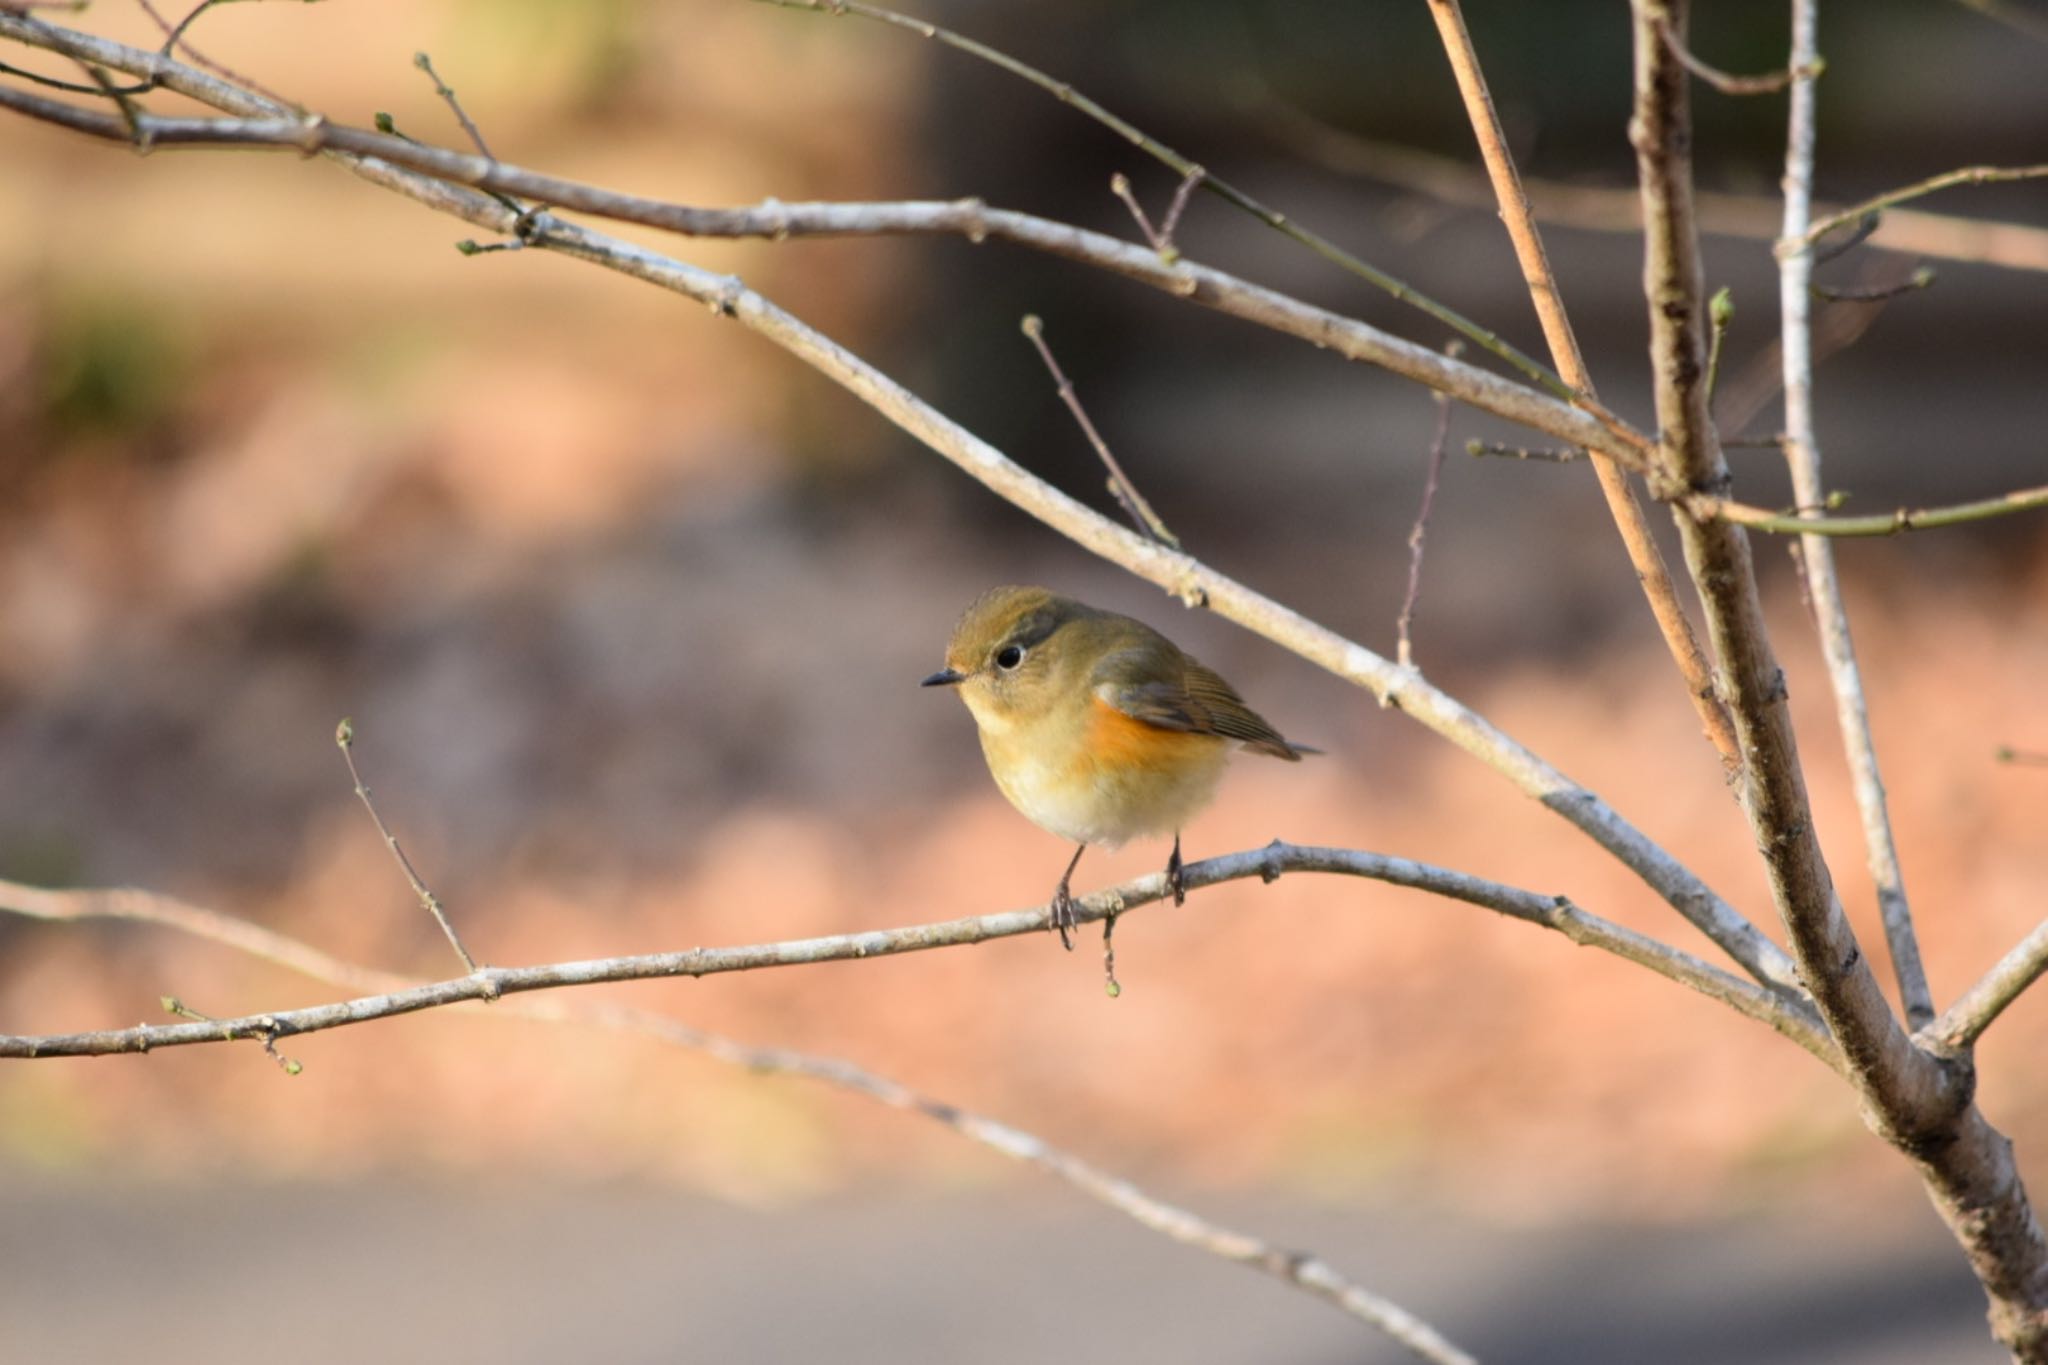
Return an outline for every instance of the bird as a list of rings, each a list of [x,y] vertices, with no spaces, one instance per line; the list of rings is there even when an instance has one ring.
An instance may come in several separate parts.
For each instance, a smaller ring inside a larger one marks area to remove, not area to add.
[[[1114,847],[1136,837],[1173,832],[1174,841],[1165,876],[1177,906],[1186,900],[1179,832],[1186,821],[1209,803],[1231,752],[1240,747],[1292,763],[1319,750],[1291,742],[1247,705],[1227,681],[1146,623],[1034,586],[990,588],[967,607],[951,633],[942,668],[921,680],[922,687],[954,687],[976,723],[988,769],[1005,798],[1032,823],[1078,845],[1053,894],[1050,923],[1070,952],[1078,913],[1069,886],[1081,857],[1090,845]]]

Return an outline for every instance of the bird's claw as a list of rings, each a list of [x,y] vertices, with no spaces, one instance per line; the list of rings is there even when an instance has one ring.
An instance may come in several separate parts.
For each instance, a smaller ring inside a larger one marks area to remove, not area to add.
[[[1063,948],[1071,952],[1073,948],[1071,933],[1078,925],[1077,904],[1064,885],[1056,893],[1051,904],[1050,925],[1059,935]]]

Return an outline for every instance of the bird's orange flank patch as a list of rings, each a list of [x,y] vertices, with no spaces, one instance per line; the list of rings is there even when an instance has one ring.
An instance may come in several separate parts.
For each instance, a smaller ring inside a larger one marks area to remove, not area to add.
[[[1084,741],[1089,758],[1097,764],[1114,767],[1170,771],[1208,753],[1220,742],[1217,736],[1167,729],[1138,720],[1097,697],[1090,700],[1090,721]]]

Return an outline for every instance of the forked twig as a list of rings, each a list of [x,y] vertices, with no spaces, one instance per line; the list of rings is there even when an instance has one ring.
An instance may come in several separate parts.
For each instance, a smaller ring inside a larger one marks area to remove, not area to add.
[[[1148,242],[1164,261],[1171,265],[1181,257],[1173,241],[1175,231],[1193,190],[1207,175],[1206,169],[1196,165],[1183,176],[1160,226],[1156,229],[1137,200],[1127,177],[1120,172],[1111,177],[1111,190],[1125,205]]]

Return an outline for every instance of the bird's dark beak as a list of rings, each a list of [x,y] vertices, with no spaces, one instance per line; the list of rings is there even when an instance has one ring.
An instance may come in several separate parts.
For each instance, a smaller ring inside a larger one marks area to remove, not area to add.
[[[966,675],[949,667],[932,674],[921,681],[920,686],[927,687],[957,685],[965,680]]]

